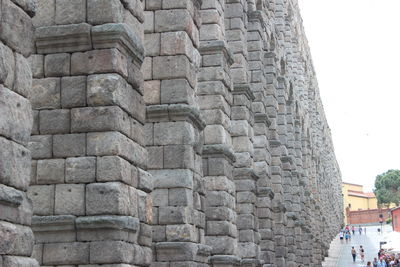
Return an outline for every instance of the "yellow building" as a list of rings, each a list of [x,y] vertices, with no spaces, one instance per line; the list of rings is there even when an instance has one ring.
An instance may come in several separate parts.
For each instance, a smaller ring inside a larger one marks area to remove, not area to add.
[[[363,186],[361,185],[343,182],[342,185],[342,190],[344,205],[344,215],[345,223],[348,223],[346,212],[347,207],[350,211],[354,211],[374,209],[378,209],[378,203],[374,193],[370,192],[365,193],[363,190]],[[391,204],[389,208],[395,207],[395,204]]]

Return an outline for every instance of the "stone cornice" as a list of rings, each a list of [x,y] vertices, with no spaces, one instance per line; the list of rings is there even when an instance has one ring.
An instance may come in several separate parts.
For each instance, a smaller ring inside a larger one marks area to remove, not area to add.
[[[61,25],[40,27],[36,29],[35,36],[36,41],[37,53],[42,54],[69,52],[86,51],[92,49],[91,37],[90,33],[91,25],[84,23],[79,24]]]
[[[76,229],[106,229],[127,230],[135,232],[139,230],[140,223],[138,218],[127,216],[113,216],[108,215],[106,216],[96,216],[80,217],[76,219]]]
[[[272,200],[274,197],[274,193],[272,189],[273,188],[267,187],[258,187],[257,190],[257,195],[260,196],[267,196]]]
[[[216,52],[223,52],[227,61],[228,64],[231,65],[234,63],[234,58],[232,53],[229,49],[226,42],[224,41],[217,40],[215,41],[204,41],[200,43],[199,51],[202,55],[207,54],[212,54]]]
[[[242,179],[240,178],[246,179],[250,179],[255,180],[255,181],[259,179],[259,176],[255,173],[254,169],[250,168],[235,168],[233,172],[234,172],[234,175],[235,179]]]
[[[271,122],[267,114],[265,113],[255,113],[254,115],[254,119],[255,123],[267,123],[265,124],[269,127],[271,124]]]
[[[205,121],[201,118],[199,110],[186,104],[174,104],[172,105],[155,105],[147,106],[146,109],[147,121],[149,122],[172,121],[170,120],[177,121],[188,121],[192,123],[196,127],[200,130],[205,129]]]
[[[77,217],[70,215],[59,215],[57,216],[33,216],[32,219],[32,227],[33,231],[38,232],[60,231],[63,230],[74,230],[75,228],[75,218]]]
[[[204,145],[203,148],[202,152],[203,158],[214,157],[224,157],[231,161],[231,162],[235,162],[236,159],[234,154],[233,150],[228,147],[227,145],[220,144],[217,144],[213,145]]]
[[[126,24],[122,23],[110,23],[92,27],[92,40],[93,48],[97,49],[112,48],[118,48],[122,52],[129,56],[131,56],[138,61],[142,63],[144,59],[144,49],[140,39],[134,33]]]
[[[215,255],[210,257],[210,263],[218,265],[222,265],[235,266],[239,266],[241,262],[241,258],[231,255]]]
[[[234,85],[234,89],[232,93],[233,94],[238,94],[236,95],[243,94],[250,100],[252,101],[256,98],[255,97],[253,93],[250,88],[250,85],[248,84],[236,84]]]

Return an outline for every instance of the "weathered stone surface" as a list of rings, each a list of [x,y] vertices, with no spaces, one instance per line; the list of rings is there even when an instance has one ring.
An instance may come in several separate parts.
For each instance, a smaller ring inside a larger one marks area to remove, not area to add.
[[[56,24],[62,24],[60,25],[69,24],[73,24],[82,23],[86,21],[86,1],[84,0],[56,0],[56,5],[55,20]]]
[[[0,221],[0,233],[2,237],[0,244],[0,254],[5,255],[13,255],[26,256],[30,256],[33,246],[34,241],[33,234],[30,228],[25,226],[22,226],[3,221]]]
[[[123,8],[122,3],[118,0],[87,0],[87,8],[88,22],[93,25],[109,23],[118,23],[123,21]]]
[[[38,54],[57,53],[83,51],[91,49],[91,43],[90,32],[91,26],[85,23],[81,23],[79,24],[74,24],[58,26],[47,26],[36,28],[35,35],[36,46]]]
[[[96,177],[96,157],[79,157],[77,158],[67,158],[65,164],[65,179],[67,183],[90,183],[95,181]]]
[[[2,11],[1,22],[2,26],[0,30],[0,36],[1,40],[11,48],[26,57],[33,53],[34,49],[34,37],[33,39],[34,31],[32,21],[28,15],[19,7],[9,0],[5,0],[2,4],[1,11]]]
[[[8,89],[0,86],[0,115],[1,113],[0,122],[0,135],[4,136],[14,141],[25,145],[28,143],[32,125],[33,121],[31,106],[28,100],[20,95],[15,93]]]
[[[28,60],[23,56],[20,54],[16,53],[15,56],[15,80],[13,90],[17,93],[29,99],[31,94],[32,80],[32,74]]]
[[[0,183],[20,189],[26,190],[29,184],[30,178],[30,154],[29,150],[24,147],[4,138],[0,136],[0,147],[2,148],[0,151]]]
[[[7,88],[13,88],[15,75],[15,59],[13,53],[13,52],[9,47],[4,45],[5,44],[0,43],[0,82],[4,84]]]
[[[56,109],[61,107],[60,98],[60,78],[47,78],[45,79],[33,79],[32,92],[31,102],[32,104],[32,108],[37,109]]]

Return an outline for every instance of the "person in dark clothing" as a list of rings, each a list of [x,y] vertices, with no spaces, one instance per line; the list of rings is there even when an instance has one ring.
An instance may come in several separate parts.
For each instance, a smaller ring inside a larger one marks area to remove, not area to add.
[[[353,262],[355,262],[356,258],[356,254],[357,254],[355,249],[354,246],[353,246],[351,250],[352,258],[353,258]]]

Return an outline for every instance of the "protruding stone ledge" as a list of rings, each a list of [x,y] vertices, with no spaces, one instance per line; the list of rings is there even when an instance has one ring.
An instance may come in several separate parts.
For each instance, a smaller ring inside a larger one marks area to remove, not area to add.
[[[241,264],[240,266],[243,267],[254,267],[263,266],[264,262],[263,260],[257,259],[242,259]]]
[[[257,123],[264,123],[269,127],[271,125],[271,121],[266,113],[255,113],[254,116],[254,121]]]
[[[250,168],[235,168],[233,172],[233,176],[234,176],[236,180],[247,179],[251,179],[255,181],[256,181],[260,178],[259,177],[255,172],[254,169]]]
[[[69,215],[60,215],[56,216],[32,216],[32,229],[35,234],[35,238],[37,243],[42,243],[65,242],[71,242],[76,241],[75,224],[75,216]]]
[[[80,217],[76,219],[76,227],[79,231],[79,229],[124,229],[136,232],[139,228],[140,223],[138,218],[127,216],[89,216],[87,217]]]
[[[91,37],[90,35],[91,25],[84,23],[79,24],[62,25],[41,27],[37,28],[35,33],[36,41],[37,53],[41,54],[45,54],[67,52],[71,52],[84,51],[92,49]]]
[[[226,42],[221,40],[218,40],[214,41],[204,41],[200,43],[199,51],[202,55],[209,54],[213,54],[217,52],[222,52],[224,55],[228,64],[231,65],[234,63],[234,57],[232,53],[229,49]]]
[[[91,32],[92,34],[92,40],[93,48],[97,49],[112,48],[117,48],[123,53],[134,58],[136,60],[141,64],[144,59],[144,49],[141,41],[127,25],[123,23],[110,23],[108,24],[99,25],[93,27]]]
[[[195,108],[185,104],[175,104],[171,105],[157,105],[147,106],[146,110],[147,114],[147,122],[174,121],[187,121],[191,123],[200,130],[204,129],[206,125],[202,118],[201,118],[199,110]]]
[[[231,255],[215,255],[210,257],[210,262],[212,265],[213,266],[240,266],[241,260],[239,257]]]
[[[10,187],[0,184],[0,204],[5,204],[5,205],[17,207],[21,205],[24,199],[24,196],[22,192],[11,187]]]
[[[256,11],[249,11],[247,15],[248,15],[248,20],[251,21],[257,21],[257,20],[261,22],[262,24],[265,20],[266,21],[265,13],[263,11],[259,10],[254,10]]]
[[[231,162],[231,163],[236,161],[236,158],[232,149],[230,149],[227,145],[221,144],[215,144],[213,145],[204,145],[203,147],[202,154],[203,158],[209,158],[224,157]]]
[[[253,101],[255,98],[254,94],[253,93],[250,88],[250,85],[248,84],[236,84],[234,85],[234,89],[232,93],[232,94],[237,95],[242,94],[246,96],[249,100]]]
[[[75,219],[76,217],[72,215],[58,215],[54,216],[33,216],[32,219],[32,227],[33,231],[38,232],[52,231],[73,230],[75,229]]]
[[[100,216],[80,217],[76,219],[77,237],[77,241],[91,241],[120,240],[130,242],[134,242],[137,238],[137,234],[140,227],[140,223],[138,218],[128,216],[124,216],[104,215],[105,216]]]
[[[272,189],[273,188],[267,187],[258,187],[257,190],[257,196],[268,196],[271,200],[273,199],[275,194],[274,193]]]

